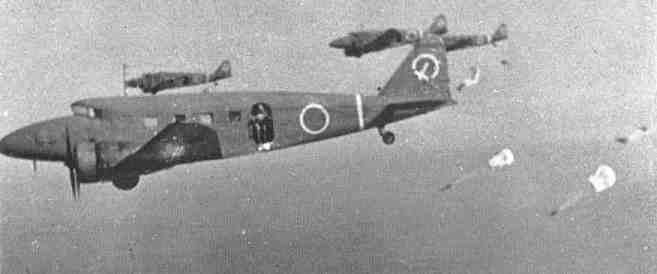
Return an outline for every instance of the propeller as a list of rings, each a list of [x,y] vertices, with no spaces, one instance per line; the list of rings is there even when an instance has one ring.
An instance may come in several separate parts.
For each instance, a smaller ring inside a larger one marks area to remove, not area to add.
[[[73,196],[74,199],[77,200],[79,199],[80,188],[80,184],[77,177],[76,161],[75,154],[74,150],[71,144],[70,138],[69,131],[68,127],[65,127],[66,149],[66,160],[65,164],[69,169],[69,175]]]

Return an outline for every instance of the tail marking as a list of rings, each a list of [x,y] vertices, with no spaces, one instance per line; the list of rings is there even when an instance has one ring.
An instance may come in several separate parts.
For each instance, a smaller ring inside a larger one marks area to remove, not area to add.
[[[438,75],[440,71],[440,62],[436,56],[432,54],[428,53],[420,54],[413,59],[411,67],[418,80],[428,82],[431,80],[435,79]],[[422,69],[418,70],[419,65],[422,60],[427,60],[423,62]],[[432,73],[428,74],[429,71],[433,71]]]

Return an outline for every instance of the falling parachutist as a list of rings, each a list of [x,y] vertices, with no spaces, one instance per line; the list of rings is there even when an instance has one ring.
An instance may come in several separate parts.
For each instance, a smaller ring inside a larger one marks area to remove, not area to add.
[[[468,180],[468,179],[472,178],[476,175],[477,175],[479,171],[484,170],[483,168],[478,168],[462,176],[453,182],[446,185],[440,188],[440,191],[443,192],[450,189],[456,185]]]
[[[514,162],[515,158],[512,151],[508,147],[495,154],[489,161],[488,164],[490,169],[495,169],[510,165]],[[480,167],[462,176],[453,182],[445,185],[439,189],[442,192],[448,190],[457,185],[472,178],[476,175],[481,171],[487,170],[484,167]]]
[[[479,83],[480,79],[480,69],[478,66],[474,66],[470,68],[471,72],[470,78],[465,79],[458,85],[456,89],[459,91],[466,87],[468,87]]]
[[[580,191],[559,206],[559,208],[554,210],[550,212],[550,216],[555,216],[560,212],[569,208],[579,203],[582,199],[590,196],[596,193],[599,193],[605,191],[611,187],[616,183],[616,175],[613,169],[606,165],[600,165],[597,169],[595,173],[589,176],[588,180],[594,189],[594,192],[586,192]]]

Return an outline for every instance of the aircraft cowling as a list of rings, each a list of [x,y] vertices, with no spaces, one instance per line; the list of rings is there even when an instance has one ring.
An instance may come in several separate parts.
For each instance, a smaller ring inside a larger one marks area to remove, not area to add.
[[[132,152],[132,148],[126,144],[120,143],[96,142],[81,142],[76,147],[76,168],[80,182],[95,182],[103,180],[110,180],[114,177],[112,173],[112,167]]]

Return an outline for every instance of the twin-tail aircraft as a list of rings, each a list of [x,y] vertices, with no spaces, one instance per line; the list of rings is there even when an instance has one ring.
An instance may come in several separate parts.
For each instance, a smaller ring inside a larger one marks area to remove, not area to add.
[[[164,72],[146,73],[137,78],[130,79],[124,82],[126,87],[138,88],[142,90],[143,93],[150,93],[154,95],[159,92],[164,90],[184,87],[198,85],[215,82],[227,78],[231,77],[231,66],[229,60],[224,60],[214,72],[210,74],[182,72]]]
[[[61,161],[68,167],[74,199],[79,199],[80,184],[111,181],[118,189],[128,190],[134,188],[142,175],[164,170],[180,164],[221,159],[291,147],[376,128],[385,144],[393,144],[396,135],[384,129],[388,124],[436,110],[456,103],[450,94],[446,44],[441,34],[426,31],[413,44],[411,51],[376,95],[360,94],[335,94],[304,92],[267,91],[255,92],[187,93],[152,96],[125,96],[85,99],[71,104],[72,115],[39,122],[17,130],[0,140],[0,152],[11,157],[43,161]],[[464,46],[481,46],[468,43]]]

